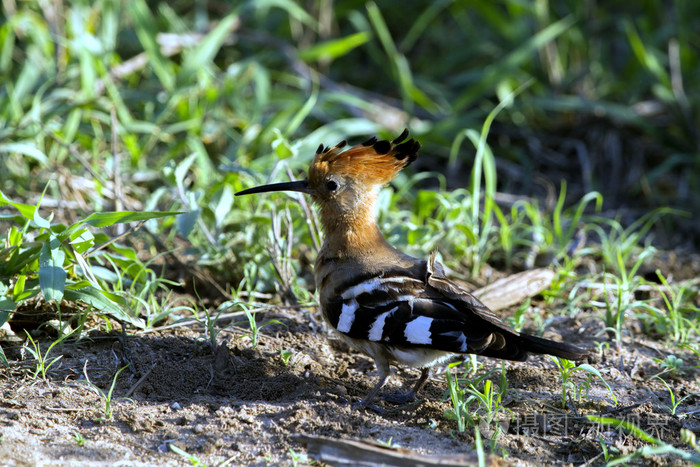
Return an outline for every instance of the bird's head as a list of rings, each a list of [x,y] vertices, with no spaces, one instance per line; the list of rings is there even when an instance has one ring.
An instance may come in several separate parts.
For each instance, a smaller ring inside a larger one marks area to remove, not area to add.
[[[335,224],[346,224],[363,221],[368,216],[373,219],[374,204],[379,188],[396,177],[399,171],[410,164],[416,159],[420,144],[413,139],[405,141],[408,136],[408,130],[404,130],[402,134],[392,141],[378,140],[374,137],[361,144],[344,150],[347,142],[343,141],[331,148],[320,146],[308,170],[308,179],[304,180],[260,186],[236,193],[238,195],[275,191],[295,191],[310,194],[320,208],[322,221],[325,227],[331,227]]]

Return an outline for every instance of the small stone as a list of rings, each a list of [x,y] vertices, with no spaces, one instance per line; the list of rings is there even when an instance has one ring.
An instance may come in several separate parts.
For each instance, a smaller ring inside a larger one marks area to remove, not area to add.
[[[253,424],[255,421],[254,417],[250,415],[244,414],[243,414],[238,417],[240,421],[250,424]]]
[[[179,439],[179,433],[172,429],[168,429],[164,434],[164,437],[167,443],[174,441],[178,439]]]
[[[181,408],[180,404],[177,402],[175,402],[169,407],[173,410],[180,410]]]

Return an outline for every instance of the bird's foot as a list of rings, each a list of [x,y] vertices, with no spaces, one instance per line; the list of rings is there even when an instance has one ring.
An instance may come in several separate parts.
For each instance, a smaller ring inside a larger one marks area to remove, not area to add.
[[[392,393],[382,394],[381,396],[383,400],[391,404],[398,405],[408,404],[417,400],[415,393],[412,391],[402,393]]]
[[[377,406],[373,404],[368,403],[367,401],[363,400],[364,401],[356,402],[351,404],[351,410],[356,411],[365,408],[369,410],[373,411],[381,415],[387,414],[387,410]]]

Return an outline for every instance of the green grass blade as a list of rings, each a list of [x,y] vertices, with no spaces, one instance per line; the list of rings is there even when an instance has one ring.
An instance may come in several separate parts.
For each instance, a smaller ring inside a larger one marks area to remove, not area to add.
[[[10,205],[16,208],[20,213],[24,217],[29,220],[33,220],[37,207],[33,205],[31,205],[15,202],[6,197],[6,195],[0,190],[0,206]]]
[[[471,175],[470,190],[474,198],[471,205],[472,215],[472,219],[479,219],[479,201],[481,186],[481,176],[484,169],[484,158],[488,157],[486,140],[492,124],[496,117],[502,109],[512,104],[515,97],[530,86],[533,81],[529,80],[504,98],[499,104],[490,111],[483,124],[476,147],[477,151],[475,157]],[[489,173],[486,180],[487,188],[495,190],[495,183],[496,177],[495,173]],[[478,223],[475,223],[474,228],[478,230]],[[489,171],[496,171],[489,167]],[[471,134],[467,132],[467,137]]]
[[[201,69],[209,67],[225,41],[228,38],[239,19],[238,13],[234,12],[224,17],[210,33],[195,47],[186,53],[183,65],[183,71],[186,73],[195,73]]]
[[[314,79],[312,93],[311,95],[302,106],[300,110],[296,113],[287,126],[283,135],[288,136],[294,133],[313,110],[318,102],[319,93],[318,84]]]
[[[629,19],[625,18],[623,24],[629,43],[635,55],[641,64],[661,82],[665,87],[670,88],[670,78],[664,67],[659,61],[655,55],[648,50],[638,33],[633,23]]]
[[[370,40],[371,36],[368,32],[363,31],[344,37],[319,43],[309,47],[300,51],[299,58],[307,62],[323,61],[337,59],[347,54],[354,49],[364,44]]]
[[[653,444],[661,444],[662,442],[644,431],[635,425],[629,422],[623,420],[619,420],[611,417],[604,417],[600,416],[586,415],[589,420],[605,425],[609,425],[618,428],[622,428],[631,434],[646,442]]]
[[[393,66],[394,73],[400,87],[404,106],[410,112],[414,102],[429,110],[437,107],[428,97],[425,93],[415,86],[412,75],[409,63],[406,57],[399,52],[391,33],[387,25],[377,4],[373,2],[369,2],[366,7],[370,21],[385,52]]]
[[[256,9],[261,10],[265,8],[277,7],[285,11],[290,17],[311,28],[315,29],[317,28],[317,24],[313,17],[302,7],[296,2],[289,0],[259,0],[255,2]]]
[[[183,213],[178,211],[150,212],[122,211],[118,212],[105,212],[93,213],[86,218],[72,225],[71,227],[86,223],[95,227],[103,227],[121,223],[136,222],[153,219],[178,215]]]
[[[171,92],[175,87],[175,77],[172,65],[163,55],[157,42],[155,31],[159,30],[155,19],[151,13],[147,4],[144,0],[135,0],[129,4],[128,10],[136,28],[136,34],[148,57],[149,64],[165,89]]]
[[[574,369],[576,370],[581,370],[587,372],[596,376],[605,386],[608,390],[615,404],[617,404],[617,399],[613,391],[611,386],[606,382],[602,375],[597,369],[592,366],[588,364],[581,364]]]
[[[109,294],[92,286],[88,286],[78,289],[66,288],[64,292],[64,299],[76,302],[81,302],[90,305],[96,310],[106,314],[116,319],[129,324],[140,329],[145,329],[145,323],[142,319],[133,316],[124,309],[125,305],[123,299],[113,294]]]
[[[35,160],[43,165],[48,165],[48,158],[43,152],[36,147],[36,143],[31,141],[24,142],[20,142],[0,143],[0,153],[17,153],[26,156]]]
[[[39,266],[39,281],[41,290],[44,296],[47,301],[60,301],[63,297],[67,274],[63,267],[65,257],[65,253],[60,249],[60,244],[56,238],[45,242],[40,253]]]
[[[431,22],[439,15],[441,11],[450,6],[453,2],[453,0],[439,0],[431,2],[426,2],[427,6],[425,10],[413,21],[411,27],[400,44],[399,48],[403,51],[411,49],[420,37],[428,28]]]
[[[455,103],[454,110],[459,110],[473,103],[476,98],[483,95],[486,90],[490,89],[505,77],[514,75],[513,70],[517,69],[532,59],[532,57],[540,48],[561,35],[574,25],[575,21],[573,17],[569,16],[551,24],[540,31],[518,48],[506,56],[503,60],[484,70],[478,84],[473,86],[459,97]]]

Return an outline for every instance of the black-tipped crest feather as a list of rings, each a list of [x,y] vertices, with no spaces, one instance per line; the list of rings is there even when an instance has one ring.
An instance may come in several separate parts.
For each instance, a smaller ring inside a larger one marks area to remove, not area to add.
[[[361,144],[364,146],[370,146],[374,145],[377,141],[377,138],[373,136]]]
[[[374,143],[373,147],[378,154],[384,154],[388,153],[391,149],[392,145],[389,141],[385,140],[381,140]]]
[[[408,136],[409,134],[409,130],[406,128],[399,136],[392,141],[393,144],[399,144],[405,140]]]
[[[396,154],[395,156],[398,160],[402,160],[408,157],[408,161],[406,165],[407,166],[417,159],[417,153],[421,146],[415,139],[411,139],[395,147]]]

